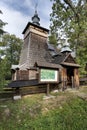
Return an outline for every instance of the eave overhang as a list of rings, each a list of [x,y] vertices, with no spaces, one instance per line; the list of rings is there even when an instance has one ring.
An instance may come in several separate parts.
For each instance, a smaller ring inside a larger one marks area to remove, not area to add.
[[[65,62],[62,62],[61,65],[73,67],[75,67],[79,68],[81,66],[78,64]]]
[[[49,30],[45,28],[38,25],[34,24],[30,22],[29,21],[22,33],[23,34],[26,32],[27,28],[31,25],[35,27],[39,28],[49,33]]]

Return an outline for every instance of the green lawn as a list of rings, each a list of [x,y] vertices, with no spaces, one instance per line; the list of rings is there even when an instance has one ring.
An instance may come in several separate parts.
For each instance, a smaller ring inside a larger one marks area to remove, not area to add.
[[[55,94],[52,94],[56,96],[55,97],[47,100],[42,98],[46,94],[37,94],[31,95],[24,97],[20,100],[16,101],[11,100],[5,101],[0,101],[0,130],[87,130],[87,100],[83,100],[77,97],[74,93],[64,92],[59,92]],[[83,92],[83,91],[87,90],[87,87],[83,87],[85,88],[78,90]]]

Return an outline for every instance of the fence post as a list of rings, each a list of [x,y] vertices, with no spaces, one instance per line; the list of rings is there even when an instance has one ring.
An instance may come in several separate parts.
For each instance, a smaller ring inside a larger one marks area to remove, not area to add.
[[[50,84],[48,82],[47,87],[47,96],[49,96],[50,88]]]

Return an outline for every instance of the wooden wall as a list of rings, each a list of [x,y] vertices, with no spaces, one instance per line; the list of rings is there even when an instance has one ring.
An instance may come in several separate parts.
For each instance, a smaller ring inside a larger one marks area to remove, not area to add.
[[[37,71],[35,70],[15,70],[17,71],[13,71],[12,74],[12,80],[25,80],[36,79],[37,77],[36,73],[37,75]]]
[[[62,86],[61,86],[63,90],[69,87],[74,88],[78,88],[79,86],[79,77],[78,68],[73,68],[74,70],[74,76],[71,75],[71,81],[69,82],[71,82],[69,86],[68,82],[67,69],[66,67],[63,67],[60,72],[59,74],[58,72],[59,75],[58,77],[61,79],[60,80],[62,84]],[[13,71],[12,75],[12,79],[13,81],[16,80],[25,80],[38,79],[39,77],[37,75],[38,71],[34,70],[15,70],[17,71]],[[59,76],[60,76],[62,77],[59,77]]]

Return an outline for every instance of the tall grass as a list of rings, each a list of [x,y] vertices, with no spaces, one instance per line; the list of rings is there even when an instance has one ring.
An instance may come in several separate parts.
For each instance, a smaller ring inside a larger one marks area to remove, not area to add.
[[[63,103],[61,107],[59,107],[59,106],[53,109],[51,109],[47,112],[43,114],[42,111],[43,101],[42,99],[43,95],[33,95],[35,96],[31,96],[18,101],[13,101],[1,102],[0,105],[0,130],[87,130],[87,101],[82,100],[78,98],[69,99]],[[8,110],[7,112],[5,111]],[[48,105],[50,105],[49,103]]]

